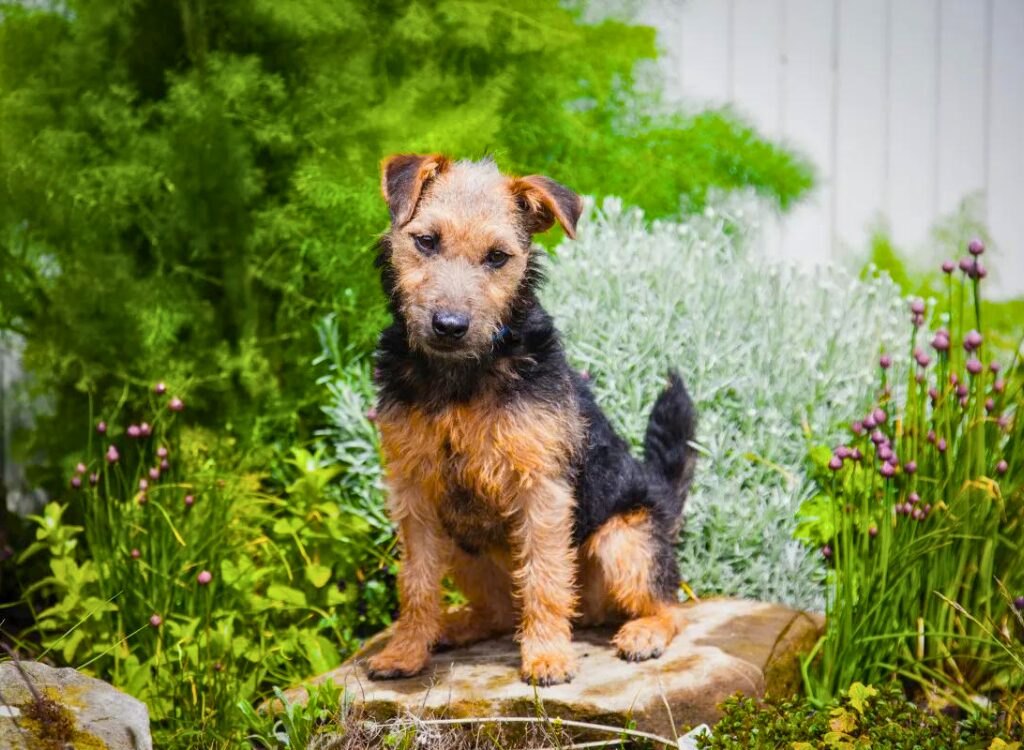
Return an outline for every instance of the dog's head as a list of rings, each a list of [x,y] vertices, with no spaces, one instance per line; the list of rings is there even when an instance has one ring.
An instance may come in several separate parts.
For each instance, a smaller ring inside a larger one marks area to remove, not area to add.
[[[385,159],[382,165],[382,192],[390,210],[391,226],[383,239],[386,286],[393,297],[396,313],[403,317],[411,346],[430,356],[449,358],[477,357],[489,351],[509,312],[530,282],[531,237],[548,229],[557,221],[572,239],[583,203],[577,194],[544,176],[512,177],[501,174],[492,161],[452,161],[441,155],[398,154]]]

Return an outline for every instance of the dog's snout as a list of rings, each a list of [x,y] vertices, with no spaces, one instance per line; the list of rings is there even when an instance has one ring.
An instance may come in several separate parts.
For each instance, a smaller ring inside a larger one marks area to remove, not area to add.
[[[469,327],[469,316],[464,313],[449,311],[438,311],[433,314],[432,321],[432,329],[438,336],[453,339],[460,339],[465,335]]]

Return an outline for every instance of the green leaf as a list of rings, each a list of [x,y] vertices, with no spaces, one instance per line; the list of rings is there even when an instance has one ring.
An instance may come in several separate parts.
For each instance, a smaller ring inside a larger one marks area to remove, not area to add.
[[[287,604],[303,607],[307,606],[307,600],[305,594],[300,590],[281,584],[274,584],[268,587],[267,593],[267,597],[275,601]]]
[[[859,714],[863,715],[867,700],[877,695],[878,691],[872,686],[866,686],[859,682],[854,682],[851,686],[848,693],[849,700],[851,705]]]
[[[332,571],[330,567],[315,562],[305,566],[305,574],[307,579],[315,588],[322,588],[330,580]]]

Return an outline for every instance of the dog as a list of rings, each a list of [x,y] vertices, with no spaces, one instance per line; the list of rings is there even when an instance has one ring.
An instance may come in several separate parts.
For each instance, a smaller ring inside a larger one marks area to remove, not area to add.
[[[678,598],[680,578],[674,547],[694,466],[695,409],[680,377],[672,371],[649,416],[642,462],[636,459],[600,410],[583,376],[570,368],[552,319],[537,300],[544,252],[532,246],[532,237],[558,223],[572,240],[584,204],[577,194],[546,176],[511,177],[500,173],[493,160],[455,161],[439,154],[398,154],[382,162],[382,190],[392,222],[379,241],[377,262],[393,322],[381,335],[376,355],[377,420],[385,466],[388,512],[397,529],[402,561],[398,577],[400,611],[388,644],[367,662],[371,679],[409,678],[427,667],[432,649],[461,646],[518,630],[522,679],[540,687],[571,681],[576,671],[571,635],[573,624],[599,624],[610,618],[625,618],[612,641],[623,660],[637,661],[659,657],[685,624]],[[460,609],[442,611],[442,580],[447,574],[468,601]]]

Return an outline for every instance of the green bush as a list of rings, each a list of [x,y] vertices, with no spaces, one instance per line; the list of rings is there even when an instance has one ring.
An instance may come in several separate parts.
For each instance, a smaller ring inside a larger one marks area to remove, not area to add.
[[[90,393],[101,411],[115,405],[126,387],[164,379],[187,397],[200,422],[256,445],[303,439],[318,415],[307,364],[318,350],[311,322],[332,313],[347,348],[367,352],[386,318],[369,248],[387,220],[377,175],[380,157],[399,150],[443,150],[462,157],[494,153],[503,166],[519,172],[546,172],[583,192],[621,194],[659,216],[702,207],[709,189],[751,186],[785,209],[810,186],[809,167],[722,112],[697,116],[655,115],[657,96],[634,93],[634,65],[655,56],[654,30],[613,21],[582,23],[579,12],[553,0],[519,2],[447,0],[401,3],[364,0],[199,0],[104,3],[72,0],[55,10],[0,4],[0,328],[22,334],[31,385],[50,403],[21,453],[44,463],[37,475],[55,492],[86,423],[81,396]]]
[[[824,702],[853,680],[878,681],[896,674],[924,683],[940,685],[965,706],[974,693],[1013,693],[1024,689],[1024,670],[1008,648],[1022,633],[1024,601],[1024,430],[1021,425],[1024,373],[1017,359],[1001,369],[990,351],[975,261],[968,255],[959,272],[947,265],[943,308],[954,313],[941,315],[935,335],[926,333],[924,300],[912,300],[908,338],[879,357],[881,381],[875,406],[850,426],[848,445],[814,447],[810,456],[821,490],[801,507],[798,536],[820,547],[829,563],[828,630],[807,664],[807,689],[812,697]]]
[[[241,465],[231,440],[200,428],[182,427],[168,394],[125,399],[151,402],[145,412],[104,414],[103,433],[95,432],[72,477],[68,503],[51,502],[35,520],[37,541],[18,556],[18,565],[43,554],[50,574],[27,587],[23,595],[35,609],[36,627],[23,634],[29,651],[93,673],[147,702],[159,747],[227,747],[239,739],[243,720],[235,704],[264,698],[275,685],[288,685],[336,666],[345,654],[392,616],[394,559],[375,534],[373,524],[343,501],[333,481],[341,468],[299,449],[276,471],[284,486],[277,496],[260,489],[269,480],[256,468],[256,457]]]
[[[871,748],[875,750],[948,750],[953,747],[980,750],[1019,750],[1024,731],[1019,721],[987,713],[958,721],[943,714],[924,710],[906,700],[899,684],[889,683],[879,689],[856,683],[823,708],[803,700],[794,700],[763,705],[739,696],[728,699],[723,707],[725,715],[713,728],[713,736],[704,735],[698,738],[696,746],[704,750],[852,750],[856,748]]]

